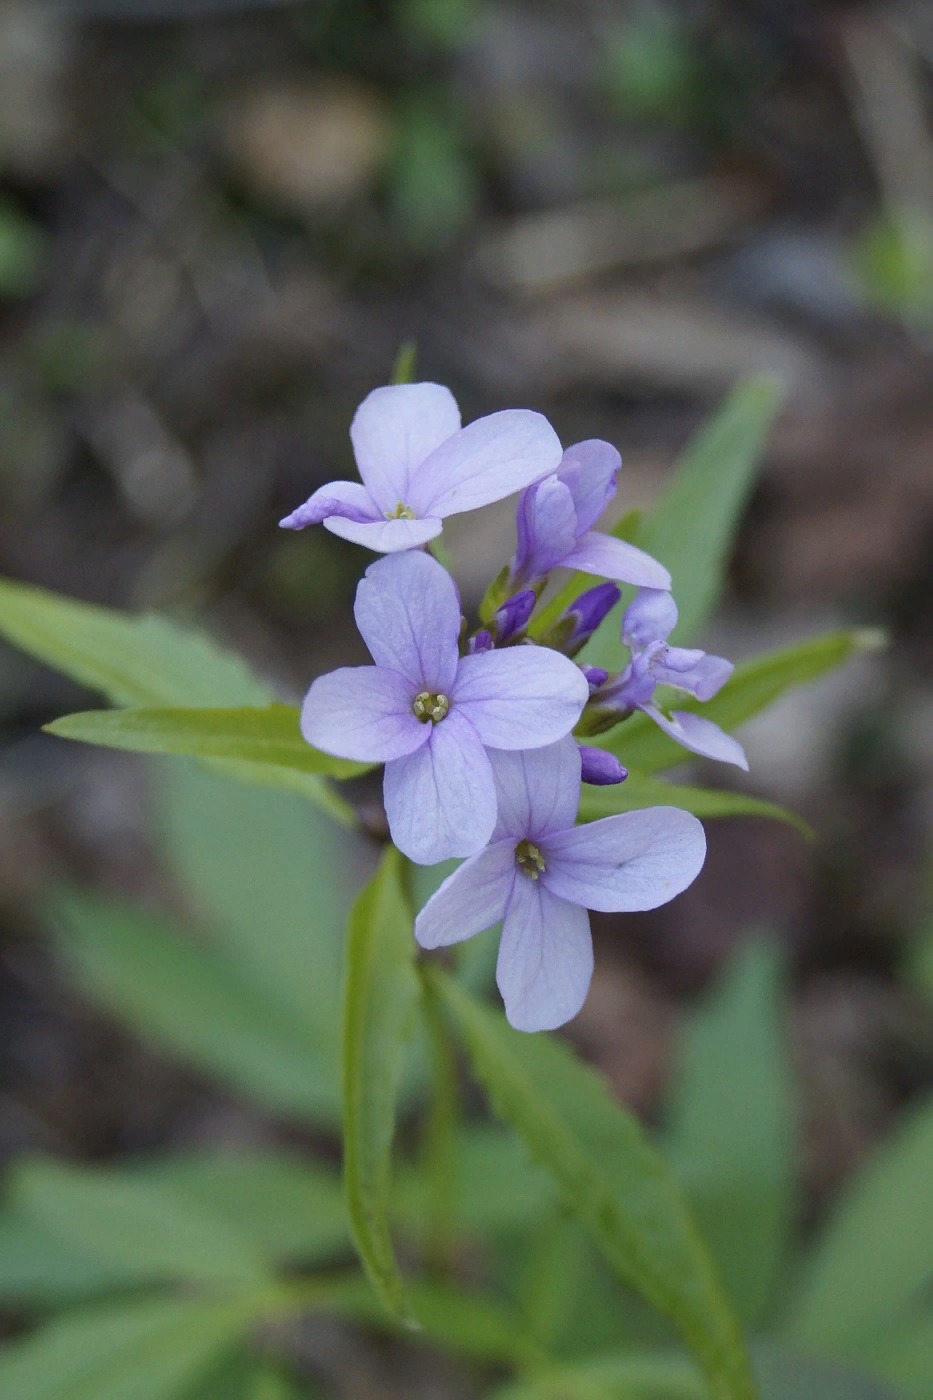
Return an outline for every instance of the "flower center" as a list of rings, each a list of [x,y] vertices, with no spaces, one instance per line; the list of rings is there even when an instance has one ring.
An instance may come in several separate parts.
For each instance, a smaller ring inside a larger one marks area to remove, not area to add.
[[[515,857],[516,863],[523,873],[533,880],[537,880],[546,869],[546,863],[541,851],[538,846],[527,840],[523,840],[515,847]]]
[[[423,723],[431,722],[436,724],[445,718],[448,713],[450,706],[449,698],[442,693],[434,693],[426,691],[422,691],[415,696],[412,705],[412,710],[417,719]]]
[[[414,511],[407,505],[400,501],[398,501],[394,510],[385,513],[386,520],[394,520],[401,519],[412,520],[416,519]]]

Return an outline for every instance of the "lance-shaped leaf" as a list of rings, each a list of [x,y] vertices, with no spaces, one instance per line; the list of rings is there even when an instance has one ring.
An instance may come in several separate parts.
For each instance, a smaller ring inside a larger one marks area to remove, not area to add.
[[[213,1300],[148,1298],[119,1305],[99,1306],[68,1314],[9,1346],[0,1358],[0,1394],[19,1400],[129,1400],[189,1400],[193,1387],[237,1341],[264,1309],[262,1294]]]
[[[742,514],[753,486],[765,440],[779,402],[780,392],[772,380],[756,377],[739,384],[686,447],[665,490],[657,504],[639,520],[632,541],[666,565],[672,574],[672,590],[679,606],[679,622],[672,639],[679,645],[692,640],[712,613],[723,590],[729,560]],[[619,631],[625,599],[605,620],[582,653],[584,659],[616,670],[626,658]]]
[[[738,1326],[675,1181],[633,1117],[612,1101],[603,1081],[556,1039],[513,1031],[500,1016],[479,1004],[451,979],[432,971],[431,978],[465,1042],[475,1071],[499,1115],[521,1135],[532,1154],[554,1177],[566,1209],[578,1219],[619,1276],[674,1322],[705,1373],[715,1400],[750,1400],[756,1393]]]
[[[252,674],[239,656],[226,650],[201,633],[152,613],[138,616],[77,601],[21,583],[0,579],[0,635],[38,660],[101,693],[117,706],[168,707],[265,706],[276,698],[266,684]],[[275,783],[296,791],[345,825],[353,825],[353,813],[327,784],[319,770],[286,769],[264,762],[229,758],[215,761],[218,770],[242,782]]]
[[[802,1345],[871,1359],[876,1352],[883,1356],[891,1324],[924,1298],[933,1270],[933,1106],[928,1105],[908,1117],[848,1186],[811,1254],[792,1307],[788,1328]]]
[[[776,1288],[790,1232],[795,1161],[792,1120],[791,1074],[782,1021],[784,1010],[782,957],[775,942],[754,942],[738,955],[714,993],[686,1022],[669,1113],[666,1154],[684,1186],[740,1316],[747,1325],[757,1325]]]
[[[419,985],[414,966],[415,950],[411,912],[400,886],[401,858],[393,848],[387,848],[377,873],[356,902],[350,917],[346,955],[343,1056],[344,1178],[348,1212],[354,1240],[370,1280],[386,1307],[401,1320],[411,1320],[403,1283],[395,1258],[388,1224],[392,1143],[405,1044],[412,1029]]]
[[[92,997],[133,1029],[193,1065],[252,1095],[275,1110],[331,1124],[339,1115],[339,1076],[329,1043],[318,1044],[315,1025],[267,998],[254,984],[241,977],[223,957],[196,943],[167,920],[121,903],[72,891],[60,891],[46,907],[63,957],[74,967],[80,983]]]
[[[812,828],[798,815],[776,804],[741,792],[681,785],[634,775],[618,785],[582,786],[579,816],[585,821],[657,805],[673,805],[704,819],[735,816],[755,816],[782,821],[794,827],[805,837],[813,838]]]
[[[301,737],[298,712],[294,707],[276,704],[262,707],[222,708],[155,708],[145,707],[83,712],[65,716],[45,726],[46,731],[62,738],[129,751],[240,760],[337,778],[353,777],[373,766],[333,757],[314,748]]]
[[[116,705],[263,705],[274,698],[267,686],[251,673],[239,656],[225,650],[200,632],[156,615],[134,615],[70,599],[42,589],[5,579],[0,580],[0,634],[35,658],[109,698]]]
[[[240,1226],[187,1199],[172,1184],[48,1160],[27,1160],[18,1164],[10,1184],[11,1207],[36,1221],[46,1232],[137,1281],[157,1282],[181,1279],[205,1285],[250,1287],[270,1280],[269,1261]]]
[[[883,635],[873,629],[849,629],[835,632],[763,654],[738,666],[724,687],[713,699],[702,704],[687,697],[677,696],[675,708],[698,713],[730,732],[765,709],[789,689],[815,680],[853,657],[876,649],[883,644]],[[600,744],[619,756],[640,777],[683,763],[690,756],[644,715],[637,713],[633,717],[600,737]]]

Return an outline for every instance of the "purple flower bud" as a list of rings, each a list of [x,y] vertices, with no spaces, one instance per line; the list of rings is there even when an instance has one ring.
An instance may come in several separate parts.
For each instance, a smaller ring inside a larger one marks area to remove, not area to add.
[[[582,764],[581,777],[582,781],[594,785],[610,785],[620,783],[628,777],[628,771],[615,756],[600,748],[580,745],[579,750]]]
[[[494,644],[492,636],[488,629],[480,629],[475,635],[468,640],[467,647],[467,655],[473,655],[482,652],[493,650]]]
[[[536,606],[537,595],[534,589],[525,589],[513,595],[501,606],[495,615],[494,623],[499,644],[504,644],[525,628]]]
[[[573,620],[573,629],[568,639],[567,648],[571,654],[587,641],[618,601],[621,595],[620,589],[613,582],[606,582],[590,589],[579,596],[565,612],[564,617]]]
[[[582,664],[580,668],[589,685],[591,695],[595,694],[608,680],[608,673],[605,669],[587,664]]]

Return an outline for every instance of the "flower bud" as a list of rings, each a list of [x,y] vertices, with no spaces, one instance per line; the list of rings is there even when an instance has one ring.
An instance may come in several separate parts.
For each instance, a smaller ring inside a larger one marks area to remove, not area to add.
[[[515,638],[526,626],[536,606],[537,594],[533,589],[525,589],[513,595],[496,612],[493,623],[500,646]]]
[[[582,781],[594,785],[610,785],[620,783],[628,777],[628,771],[615,756],[600,748],[580,745],[579,748],[582,766],[581,777]]]

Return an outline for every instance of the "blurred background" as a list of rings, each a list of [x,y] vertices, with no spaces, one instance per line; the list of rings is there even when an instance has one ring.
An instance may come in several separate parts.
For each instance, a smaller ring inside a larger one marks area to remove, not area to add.
[[[923,0],[863,5],[826,0],[550,0],[317,0],[0,0],[0,572],[93,602],[186,615],[240,649],[291,700],[324,668],[363,657],[348,609],[366,555],[321,530],[288,536],[275,523],[322,482],[353,474],[347,431],[355,404],[388,376],[401,341],[417,342],[419,376],[451,385],[467,419],[513,405],[545,411],[565,443],[601,435],[624,453],[618,511],[651,503],[685,442],[742,374],[765,370],[781,377],[786,396],[732,564],[730,596],[706,644],[735,660],[843,622],[887,628],[890,647],[792,695],[745,731],[753,791],[792,806],[819,830],[817,843],[759,819],[711,823],[708,868],[689,894],[656,914],[600,922],[594,991],[570,1033],[628,1103],[650,1119],[665,1090],[678,1020],[752,929],[774,928],[790,950],[805,1219],[815,1219],[904,1108],[933,1085],[933,917],[930,870],[933,793],[933,9]],[[37,732],[54,715],[95,704],[88,693],[4,647],[0,655],[0,1164],[32,1149],[89,1160],[180,1145],[303,1140],[302,1135],[129,1030],[80,992],[50,939],[43,901],[62,879],[145,903],[183,907],[159,815],[147,766],[129,757],[63,744]],[[512,549],[512,511],[500,507],[446,532],[466,599],[474,603]]]

